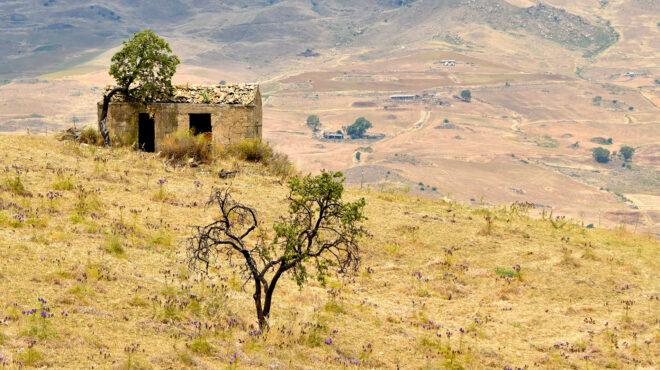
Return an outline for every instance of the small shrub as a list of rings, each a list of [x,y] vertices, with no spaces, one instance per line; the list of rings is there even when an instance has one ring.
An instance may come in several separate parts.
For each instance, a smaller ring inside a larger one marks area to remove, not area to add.
[[[211,96],[210,96],[208,91],[205,90],[201,92],[201,95],[203,99],[203,103],[205,104],[209,104],[213,101],[212,100]]]
[[[183,320],[185,318],[182,310],[176,306],[172,304],[167,303],[162,306],[154,306],[155,312],[153,317],[163,323],[171,324],[172,322],[179,321]]]
[[[168,179],[164,178],[163,179],[159,179],[157,183],[159,188],[158,189],[158,190],[154,195],[153,199],[157,201],[165,201],[169,199],[171,199],[171,193],[167,191],[166,186],[167,180]]]
[[[610,151],[601,147],[600,147],[593,149],[593,156],[596,161],[600,163],[605,163],[609,162],[610,158]]]
[[[595,137],[590,139],[591,142],[602,145],[608,145],[612,144],[612,140],[610,137],[609,139],[602,137]]]
[[[512,268],[507,268],[499,267],[495,269],[495,274],[499,276],[510,277],[514,278],[519,278],[519,276],[520,276],[518,271]]]
[[[270,171],[273,175],[278,176],[282,178],[287,178],[293,175],[295,172],[293,165],[286,154],[278,153],[274,153],[272,157],[268,160],[266,164]]]
[[[632,159],[635,149],[632,147],[626,145],[622,146],[621,147],[619,153],[623,156],[624,160],[628,161]]]
[[[306,345],[310,347],[317,347],[321,345],[324,341],[324,339],[322,336],[318,327],[314,327],[309,333],[306,341]]]
[[[200,337],[193,340],[190,345],[190,350],[195,353],[202,354],[210,354],[214,349],[214,347],[204,338]]]
[[[227,147],[226,150],[228,154],[239,159],[251,162],[257,162],[265,164],[273,157],[274,153],[272,149],[268,143],[255,138],[256,139],[245,139],[237,144],[233,144]]]
[[[81,131],[80,136],[77,142],[92,145],[96,145],[98,146],[103,145],[104,141],[101,135],[95,128],[91,127],[86,127]]]
[[[321,124],[319,117],[316,115],[312,115],[308,116],[306,123],[308,127],[309,127],[314,131],[318,131]]]
[[[160,246],[167,247],[171,246],[173,241],[173,236],[167,232],[161,229],[160,228],[156,235],[150,240],[151,244]]]
[[[468,102],[472,101],[471,100],[471,91],[468,89],[461,91],[461,98]]]
[[[178,356],[179,360],[185,365],[189,367],[193,367],[197,364],[196,363],[194,359],[189,353],[185,352],[182,352],[178,354]]]
[[[287,155],[275,152],[268,143],[255,138],[256,139],[245,139],[239,143],[228,146],[225,150],[226,154],[244,161],[260,163],[267,167],[272,174],[284,178],[286,178],[294,174],[295,170]]]
[[[56,190],[60,191],[65,190],[71,190],[75,188],[75,184],[72,182],[70,177],[67,177],[62,174],[58,174],[56,181],[52,184],[53,189]]]
[[[42,361],[44,357],[39,351],[32,347],[30,347],[20,352],[19,352],[17,356],[19,361],[24,365],[33,366]]]
[[[72,223],[77,224],[83,223],[85,221],[85,217],[84,215],[79,213],[74,213],[76,214],[72,214],[69,219]]]
[[[188,131],[178,131],[166,137],[162,142],[160,147],[161,155],[173,161],[180,163],[192,159],[197,162],[204,163],[211,163],[215,157],[216,149],[212,141],[207,138],[202,134],[194,136]]]
[[[97,195],[97,192],[93,190],[88,191],[80,184],[77,188],[76,201],[74,205],[74,209],[78,215],[82,216],[89,212],[93,211],[97,211],[101,209],[102,204]]]
[[[124,255],[125,251],[123,244],[123,243],[119,237],[115,235],[112,235],[106,239],[104,246],[104,248],[108,253],[120,256]]]
[[[57,331],[56,331],[47,320],[49,319],[34,315],[29,317],[29,325],[23,329],[21,334],[26,337],[35,338],[41,340],[58,337]]]
[[[337,314],[346,314],[347,312],[346,310],[341,303],[333,299],[334,300],[331,300],[325,304],[324,309],[325,311]]]
[[[19,195],[24,195],[28,194],[28,192],[25,187],[21,179],[20,175],[17,174],[15,177],[11,178],[11,177],[6,179],[4,183],[5,188],[11,192],[12,192]]]
[[[396,254],[400,251],[400,247],[397,244],[393,243],[388,243],[384,248],[385,251],[391,254]]]
[[[478,235],[491,235],[493,231],[494,222],[496,218],[495,216],[490,216],[492,215],[488,214],[484,217],[486,223],[485,227],[478,232]]]
[[[68,292],[69,293],[75,296],[79,299],[83,299],[86,297],[93,296],[95,293],[95,291],[84,284],[80,283],[78,283],[69,289]]]

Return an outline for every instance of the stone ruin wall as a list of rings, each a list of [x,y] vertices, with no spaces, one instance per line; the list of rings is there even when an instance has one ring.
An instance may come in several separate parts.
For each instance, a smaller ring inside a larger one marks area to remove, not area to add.
[[[166,103],[151,103],[146,105],[135,103],[114,102],[109,105],[108,116],[106,122],[109,131],[113,134],[124,144],[131,144],[137,141],[139,112],[152,114],[155,122],[155,147],[158,152],[160,143],[166,136],[179,130],[189,130],[189,114],[211,114],[212,136],[215,143],[225,145],[236,143],[247,138],[257,138],[262,139],[262,118],[263,114],[260,94],[256,93],[255,104],[245,105],[212,104]],[[98,110],[99,119],[101,114],[102,104],[98,104]]]

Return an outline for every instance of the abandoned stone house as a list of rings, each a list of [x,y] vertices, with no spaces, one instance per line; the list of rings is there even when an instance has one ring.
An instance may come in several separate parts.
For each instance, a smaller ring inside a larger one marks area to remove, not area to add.
[[[109,106],[106,124],[112,134],[126,144],[136,143],[143,150],[149,152],[158,151],[161,141],[170,134],[180,130],[189,130],[195,135],[204,134],[218,144],[226,145],[240,141],[246,138],[262,138],[262,102],[258,84],[235,84],[231,85],[175,85],[175,94],[169,99],[146,104],[128,101],[125,97],[119,94],[115,96]],[[100,118],[102,107],[102,101],[98,106],[98,113]]]
[[[333,132],[329,132],[323,131],[322,134],[323,138],[331,140],[343,140],[344,138],[344,134],[340,131]]]

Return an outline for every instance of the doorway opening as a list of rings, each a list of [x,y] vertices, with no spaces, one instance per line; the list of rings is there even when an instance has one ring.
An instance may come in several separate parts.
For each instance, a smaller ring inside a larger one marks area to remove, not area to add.
[[[140,113],[138,123],[138,144],[140,149],[146,152],[155,152],[155,122],[153,118],[147,113]]]
[[[205,134],[203,135],[206,137],[211,139],[212,133],[211,114],[189,114],[190,122],[190,129],[193,135]]]

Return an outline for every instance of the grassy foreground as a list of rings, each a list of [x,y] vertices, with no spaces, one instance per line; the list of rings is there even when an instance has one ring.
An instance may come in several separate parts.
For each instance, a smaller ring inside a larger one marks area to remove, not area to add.
[[[267,233],[273,220],[286,212],[287,185],[258,165],[229,160],[207,166],[166,170],[158,157],[125,149],[103,149],[40,137],[0,135],[0,367],[117,368],[334,368],[343,367],[388,368],[623,368],[660,366],[660,242],[622,230],[586,229],[568,220],[528,218],[524,207],[471,208],[458,204],[420,199],[399,194],[347,188],[346,199],[366,198],[367,227],[373,235],[364,239],[360,273],[349,278],[333,277],[325,287],[313,282],[300,290],[291,279],[282,279],[275,293],[270,332],[258,335],[250,290],[243,292],[240,277],[227,261],[219,261],[209,279],[188,272],[183,244],[193,225],[210,221],[217,211],[203,206],[212,188],[231,184],[235,197],[258,209]],[[220,168],[242,170],[230,182],[216,177]]]

